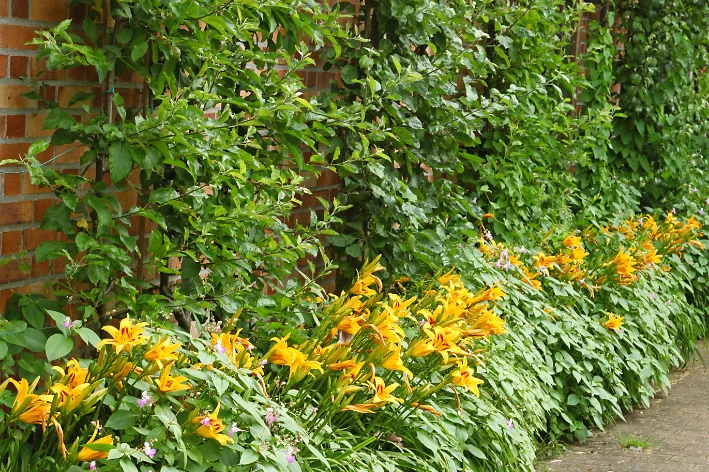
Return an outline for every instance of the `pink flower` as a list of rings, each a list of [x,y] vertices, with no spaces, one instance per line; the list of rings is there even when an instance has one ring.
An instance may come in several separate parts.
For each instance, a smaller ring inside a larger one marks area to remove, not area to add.
[[[210,426],[210,417],[206,416],[199,422],[205,426]]]
[[[515,426],[514,427],[514,423],[512,419],[513,418],[510,418],[506,420],[507,425],[508,429],[509,430],[513,430]]]
[[[136,401],[138,405],[141,409],[146,406],[152,406],[154,402],[152,398],[148,393],[144,391],[142,394],[141,398]]]
[[[286,451],[286,458],[287,464],[292,464],[295,460],[295,454],[300,451],[296,448],[292,447],[289,446]]]
[[[92,471],[96,469],[96,463],[95,461],[91,461],[89,465],[90,470],[92,470]]]
[[[651,296],[651,297],[653,300],[657,299],[657,294],[653,293]]]
[[[273,410],[273,408],[267,408],[266,411],[265,420],[266,424],[270,427],[273,424],[278,421],[278,413]]]
[[[152,448],[151,447],[149,442],[145,442],[143,451],[148,457],[152,459],[155,455],[156,453],[156,449]]]
[[[698,212],[700,215],[704,215],[704,213],[705,213],[703,209],[699,209]]]
[[[215,349],[218,353],[223,354],[227,351],[226,350],[224,346],[222,344],[220,339],[216,342]]]
[[[63,323],[63,325],[66,329],[70,329],[72,326],[72,321],[70,317],[66,317]]]
[[[233,423],[228,433],[229,438],[230,437],[235,433],[244,431],[244,430],[238,427],[237,423]]]

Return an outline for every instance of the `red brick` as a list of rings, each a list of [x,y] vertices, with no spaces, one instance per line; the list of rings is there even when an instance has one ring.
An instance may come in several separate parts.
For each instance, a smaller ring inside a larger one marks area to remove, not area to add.
[[[9,0],[0,0],[0,17],[8,17],[9,15]],[[0,313],[2,313],[2,308],[0,308]]]
[[[0,26],[0,47],[11,49],[34,50],[38,49],[38,45],[28,45],[27,43],[36,37],[36,32],[39,28],[35,26],[22,26],[5,24]]]
[[[22,194],[22,179],[23,181],[22,173],[6,173],[4,177],[4,196],[16,196]]]
[[[38,186],[33,185],[31,182],[28,174],[24,172],[23,177],[23,192],[25,195],[34,194],[49,193],[50,189],[46,188],[42,188]]]
[[[51,101],[55,101],[56,99],[56,90],[57,88],[53,86],[43,86],[40,92],[41,95],[44,100]]]
[[[39,245],[41,243],[45,241],[54,241],[58,240],[59,233],[52,231],[44,230],[36,228],[24,230],[23,241],[24,245],[24,249],[31,251],[35,250]]]
[[[54,274],[59,274],[64,272],[69,262],[65,259],[58,259],[53,261],[52,262],[51,273]]]
[[[339,177],[336,173],[329,170],[324,170],[318,178],[317,185],[320,186],[325,186],[337,184],[340,182]]]
[[[21,201],[23,202],[5,203],[0,203],[0,225],[7,225],[24,223],[28,223],[32,221],[33,213],[33,202],[29,201]]]
[[[46,199],[36,200],[34,203],[34,207],[33,218],[35,222],[41,222],[47,209],[54,204],[54,201],[51,197]]]
[[[21,231],[9,231],[2,234],[2,246],[1,251],[2,255],[14,254],[18,253],[21,249],[22,235]]]
[[[9,61],[7,55],[0,55],[0,78],[4,78],[7,77],[8,73],[8,65]]]
[[[29,263],[29,259],[25,259],[23,260],[13,260],[7,264],[2,267],[2,270],[0,270],[0,283],[6,283],[18,281],[28,279],[30,275],[20,270],[20,266],[22,262]]]
[[[72,80],[83,81],[84,79],[84,68],[82,67],[76,67],[69,69],[66,71],[67,77],[67,79]]]
[[[60,87],[59,90],[57,100],[61,108],[68,108],[70,100],[73,98],[76,93],[81,92],[85,92],[92,93],[92,87],[81,87],[67,86],[65,87]],[[81,108],[81,102],[72,104],[72,108]]]
[[[5,127],[6,121],[6,116],[4,115],[0,115],[0,136],[5,137],[6,137]]]
[[[20,95],[30,91],[34,88],[27,86],[2,84],[0,87],[0,109],[27,108],[34,108],[37,103],[33,100],[26,99]]]
[[[12,17],[17,18],[27,19],[29,16],[29,6],[30,0],[12,0]]]
[[[32,19],[37,21],[60,22],[69,17],[69,13],[68,0],[32,0]],[[23,2],[28,0],[19,0]],[[14,2],[18,0],[13,0]]]
[[[74,143],[60,146],[56,148],[57,157],[60,153],[62,155],[52,162],[59,164],[68,163],[79,163],[81,156],[87,151],[87,147],[77,142]]]
[[[47,137],[51,136],[53,132],[52,130],[43,130],[43,124],[47,114],[39,114],[37,115],[30,115],[26,116],[26,137],[30,138]]]
[[[7,127],[6,136],[9,138],[19,138],[25,136],[25,115],[10,115],[6,117]]]
[[[46,70],[46,63],[47,59],[43,58],[38,62],[35,57],[32,57],[29,62],[30,69],[29,72],[30,78],[40,78],[44,80],[61,80],[65,78],[65,72],[62,70],[53,69],[55,70]]]
[[[54,299],[51,291],[48,291],[47,282],[37,282],[25,284],[21,287],[20,292],[25,295],[30,293],[41,294],[46,296],[50,299]]]
[[[114,193],[114,197],[118,200],[121,205],[123,211],[126,211],[137,203],[136,199],[137,197],[136,192],[132,190],[126,191]]]
[[[0,161],[7,159],[18,159],[26,154],[29,147],[30,143],[5,143],[0,145]]]
[[[32,258],[32,262],[31,277],[38,277],[42,276],[49,275],[50,271],[50,261],[37,262],[33,256]]]
[[[8,289],[0,291],[0,314],[6,312],[8,305],[10,299],[17,290],[18,289]]]

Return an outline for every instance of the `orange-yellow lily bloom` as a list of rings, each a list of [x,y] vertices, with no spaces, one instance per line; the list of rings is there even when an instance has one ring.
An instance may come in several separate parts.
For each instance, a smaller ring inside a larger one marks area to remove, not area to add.
[[[148,339],[142,335],[143,327],[148,323],[138,323],[134,326],[129,316],[120,321],[120,328],[116,328],[112,326],[105,326],[101,329],[105,331],[112,337],[101,341],[98,343],[98,349],[105,345],[113,345],[117,354],[123,351],[129,351],[135,346],[143,344]]]
[[[86,444],[80,451],[78,455],[78,460],[83,461],[91,461],[100,459],[104,459],[108,457],[108,451],[100,451],[91,449],[85,446],[96,445],[113,445],[113,437],[110,435],[105,436],[97,440],[94,440],[98,430],[96,428],[92,436]]]
[[[26,379],[22,379],[18,382],[12,378],[10,381],[17,389],[17,394],[11,412],[12,415],[17,417],[22,422],[30,424],[40,424],[44,426],[47,422],[53,399],[53,395],[38,395],[31,393],[34,389],[39,381],[39,376],[30,386]]]
[[[217,440],[223,447],[229,442],[233,443],[235,440],[224,434],[220,434],[224,429],[224,424],[218,417],[220,406],[219,402],[213,413],[197,417],[192,420],[192,423],[201,425],[197,428],[196,433],[201,436],[204,437]]]
[[[157,384],[159,390],[164,393],[174,392],[191,389],[192,388],[190,384],[184,382],[188,382],[187,378],[183,376],[170,376],[171,365],[167,365],[163,370]]]
[[[618,330],[622,327],[623,321],[623,317],[615,315],[611,313],[608,313],[609,319],[602,324],[607,328],[613,330]]]
[[[163,362],[167,363],[178,360],[178,355],[175,351],[181,347],[181,343],[170,344],[170,339],[166,336],[161,339],[149,350],[144,354],[144,358],[148,361],[156,363],[160,368],[164,368]]]
[[[467,359],[465,359],[460,363],[458,364],[458,368],[451,374],[451,381],[454,385],[466,388],[470,392],[479,397],[480,394],[477,386],[485,382],[484,381],[474,376],[474,372],[468,366]]]

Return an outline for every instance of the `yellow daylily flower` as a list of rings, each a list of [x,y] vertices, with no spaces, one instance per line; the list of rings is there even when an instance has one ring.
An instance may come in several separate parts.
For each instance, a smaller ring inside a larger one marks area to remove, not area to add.
[[[396,371],[400,371],[412,378],[414,377],[410,369],[405,366],[401,357],[401,346],[397,345],[395,349],[390,352],[385,358],[380,366],[388,370]]]
[[[458,365],[458,369],[451,374],[451,381],[454,385],[466,388],[470,392],[479,397],[480,394],[477,386],[485,382],[478,378],[474,377],[474,371],[468,367],[467,359],[465,359],[460,363]]]
[[[294,353],[293,358],[293,363],[290,365],[289,378],[297,382],[301,380],[312,370],[317,370],[323,374],[323,370],[319,361],[308,360],[306,355],[300,351],[293,349]]]
[[[196,429],[196,434],[208,438],[217,440],[222,446],[226,446],[227,442],[233,443],[235,440],[224,434],[219,434],[225,429],[223,422],[218,417],[220,406],[219,402],[214,411],[208,415],[199,416],[193,419],[192,423],[201,425]]]
[[[365,274],[356,280],[352,288],[350,289],[350,293],[354,295],[360,295],[364,296],[368,298],[382,291],[382,284],[381,280],[377,277],[371,274]],[[376,284],[377,290],[369,287]]]
[[[159,390],[164,393],[174,392],[191,389],[193,387],[187,382],[189,382],[187,378],[183,376],[170,376],[171,364],[168,364],[163,370],[157,384]]]
[[[149,350],[144,355],[145,359],[150,362],[155,362],[160,368],[164,367],[163,362],[167,363],[177,361],[178,355],[175,351],[181,347],[181,343],[170,344],[170,339],[166,336],[161,339]]]
[[[121,321],[118,329],[113,326],[105,326],[101,329],[105,331],[111,336],[111,338],[100,341],[97,347],[100,349],[105,345],[113,345],[117,354],[123,351],[129,351],[135,346],[141,345],[146,342],[147,338],[142,335],[143,328],[148,323],[137,323],[135,327],[128,316]]]
[[[375,377],[373,382],[366,382],[374,392],[374,396],[370,402],[378,406],[382,406],[387,403],[394,403],[399,404],[403,403],[403,400],[391,394],[399,385],[397,382],[386,386],[385,381],[380,377]]]
[[[562,244],[566,247],[577,247],[581,245],[581,238],[572,234],[572,235],[567,236],[562,242]]]
[[[607,313],[609,319],[603,323],[603,326],[611,330],[618,330],[622,327],[624,318],[622,316],[618,316],[612,313]]]
[[[436,410],[433,406],[424,404],[420,404],[416,402],[412,402],[411,406],[421,410],[432,414],[438,417],[439,417],[443,414],[440,411]]]
[[[69,413],[79,407],[83,401],[90,394],[92,389],[90,384],[86,383],[78,385],[72,388],[62,383],[56,383],[50,387],[50,391],[54,393],[59,399],[59,405],[63,407],[64,412]]]
[[[379,406],[373,403],[362,403],[360,404],[353,404],[345,406],[341,411],[353,411],[364,414],[374,414],[376,411],[371,411]]]
[[[68,388],[73,388],[81,384],[85,383],[88,376],[88,370],[81,367],[76,359],[72,359],[67,362],[65,370],[57,366],[53,366],[52,369],[58,372],[62,377],[62,381]]]
[[[31,385],[23,378],[18,382],[12,378],[10,381],[17,389],[17,394],[11,410],[11,415],[16,417],[21,421],[28,424],[40,424],[45,426],[48,419],[53,399],[53,395],[37,395],[32,393],[39,380],[38,376]]]
[[[97,440],[94,440],[98,431],[96,428],[92,436],[86,444],[80,451],[78,455],[78,460],[83,461],[92,461],[107,458],[109,453],[106,451],[99,451],[91,449],[87,447],[93,444],[113,445],[113,437],[110,435],[105,436]]]
[[[509,332],[505,327],[505,321],[498,317],[492,310],[488,310],[477,318],[472,324],[469,330],[464,331],[466,336],[485,336],[506,334]]]

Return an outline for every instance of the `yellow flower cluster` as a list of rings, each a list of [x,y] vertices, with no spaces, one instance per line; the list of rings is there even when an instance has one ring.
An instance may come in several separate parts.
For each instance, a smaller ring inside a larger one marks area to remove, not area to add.
[[[581,233],[566,236],[557,250],[549,253],[539,252],[531,257],[532,262],[528,266],[521,262],[518,257],[509,255],[510,249],[502,243],[480,240],[479,247],[482,253],[492,260],[505,260],[508,269],[512,267],[517,268],[522,280],[529,285],[541,291],[543,277],[547,276],[570,282],[578,283],[592,295],[605,284],[614,283],[626,286],[637,280],[639,273],[658,266],[666,254],[682,254],[687,244],[702,248],[702,243],[695,239],[703,234],[698,231],[702,225],[692,216],[683,222],[676,218],[673,213],[668,213],[664,221],[659,223],[650,215],[629,219],[619,226],[613,227],[603,227],[599,236],[590,228]],[[625,244],[609,259],[605,248],[614,238],[614,232],[621,235],[620,239]],[[619,329],[623,319],[613,315],[603,324],[611,330]],[[589,256],[583,243],[587,243],[593,255],[589,263]],[[555,247],[550,242],[544,242],[548,247]],[[670,270],[662,266],[662,270]]]
[[[336,297],[325,308],[321,326],[299,344],[289,344],[290,337],[274,338],[274,344],[264,357],[272,364],[289,366],[288,383],[308,381],[323,388],[333,387],[324,397],[342,411],[371,413],[388,404],[401,404],[436,414],[435,409],[419,401],[446,385],[459,386],[479,395],[478,386],[483,381],[476,378],[468,360],[478,355],[477,342],[489,336],[507,333],[504,321],[495,314],[492,303],[504,296],[502,288],[495,286],[473,293],[467,290],[459,276],[451,271],[438,279],[432,288],[419,297],[404,298],[395,294],[383,294],[382,281],[374,274],[383,269],[378,258],[364,266],[349,292]],[[444,380],[437,386],[428,385],[433,372],[444,372]]]

